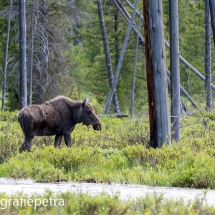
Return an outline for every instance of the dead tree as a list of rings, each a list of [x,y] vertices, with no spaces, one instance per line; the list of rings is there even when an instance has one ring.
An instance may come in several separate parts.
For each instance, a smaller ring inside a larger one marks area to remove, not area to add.
[[[213,103],[212,96],[211,83],[212,79],[211,74],[211,47],[210,30],[210,13],[209,4],[209,0],[205,0],[205,81],[206,99],[206,110],[209,111],[212,109],[213,109]]]
[[[139,32],[138,32],[136,40],[135,54],[134,63],[134,68],[132,80],[132,88],[131,103],[131,116],[129,117],[133,118],[134,112],[134,105],[135,89],[136,78],[137,62],[138,55],[139,39],[139,34],[140,36]],[[139,19],[138,27],[138,31],[140,31],[140,29],[141,19]]]
[[[34,0],[32,0],[31,11],[31,24],[30,39],[29,44],[30,42],[30,48],[29,52],[30,52],[29,56],[29,60],[28,77],[28,105],[31,105],[32,103],[32,93],[33,95],[32,88],[32,80],[33,66],[33,62],[34,46],[34,41],[35,25],[35,16],[34,11],[35,9]]]
[[[143,0],[143,6],[144,28],[145,49],[146,69],[147,78],[148,98],[149,111],[150,131],[150,141],[152,147],[162,147],[163,143],[171,144],[170,135],[170,118],[169,113],[167,81],[165,59],[165,47],[164,40],[163,23],[162,0]]]
[[[209,0],[210,13],[211,17],[211,22],[213,31],[214,45],[215,47],[215,1],[213,0]]]
[[[20,29],[20,107],[21,109],[26,106],[27,106],[27,78],[26,59],[26,13],[25,4],[25,0],[19,0],[19,15],[20,21],[19,19]]]
[[[2,94],[2,111],[4,111],[5,101],[6,88],[7,82],[7,72],[8,56],[8,50],[9,44],[10,30],[11,14],[12,0],[10,0],[10,5],[8,17],[7,28],[6,38],[5,53],[4,61],[3,76]]]
[[[171,115],[172,129],[173,133],[172,136],[176,142],[180,140],[180,81],[179,60],[179,36],[178,31],[179,33],[178,26],[178,0],[174,0],[174,1],[169,0],[169,11],[170,31],[170,64],[171,92]]]

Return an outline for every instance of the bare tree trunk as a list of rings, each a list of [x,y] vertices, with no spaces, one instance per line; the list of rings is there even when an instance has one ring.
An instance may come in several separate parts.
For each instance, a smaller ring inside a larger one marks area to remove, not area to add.
[[[167,81],[165,59],[165,47],[164,42],[163,21],[162,4],[162,0],[143,0],[144,29],[145,47],[146,70],[147,76],[148,99],[149,109],[150,133],[150,139],[152,147],[162,147],[163,143],[171,144],[170,133],[170,120],[169,113]]]
[[[134,18],[135,14],[135,12],[138,0],[135,1],[134,9],[132,13],[132,16],[127,30],[123,45],[120,55],[120,56],[117,66],[113,81],[111,88],[106,105],[105,109],[105,113],[109,113],[108,112],[113,95],[114,91],[115,91],[116,85],[117,84],[120,70],[124,56],[124,55],[127,45],[129,37],[133,23]]]
[[[10,28],[11,14],[12,0],[10,0],[10,5],[8,17],[7,28],[6,39],[5,52],[4,63],[3,74],[3,78],[2,95],[2,111],[4,111],[5,99],[6,90],[7,80],[6,81],[7,77],[7,71],[8,55],[9,40],[10,34]]]
[[[29,65],[28,82],[28,105],[31,105],[32,103],[32,77],[33,65],[33,61],[34,45],[34,39],[35,23],[34,6],[34,0],[32,0],[31,17],[31,31],[30,48]]]
[[[115,65],[117,66],[119,58],[119,40],[117,34],[114,39],[115,41]],[[118,16],[118,10],[116,10],[116,13],[114,17],[114,28],[115,34],[118,30],[118,19],[119,21]]]
[[[45,99],[45,71],[46,73],[45,64],[45,58],[46,54],[43,46],[44,46],[43,42],[43,38],[41,38],[41,46],[40,61],[40,65],[38,77],[38,99],[37,103],[40,104],[44,103]],[[48,4],[47,6],[47,0],[43,0],[42,16],[41,21],[43,29],[43,34],[45,37],[46,33],[47,17]]]
[[[215,1],[213,0],[209,0],[210,13],[211,17],[211,22],[213,31],[214,45],[215,47]]]
[[[102,34],[104,47],[106,63],[108,72],[109,84],[110,88],[111,88],[113,77],[113,73],[111,60],[109,48],[108,40],[107,36],[105,23],[104,20],[103,12],[101,0],[99,0],[97,1],[98,5],[98,10],[100,21],[101,30]],[[120,112],[118,100],[116,92],[116,88],[113,95],[113,99],[114,113],[118,113]],[[106,112],[105,114],[107,114]]]
[[[139,39],[139,34],[140,36],[139,32],[137,35],[136,42],[135,58],[134,59],[134,68],[132,80],[132,88],[131,103],[131,110],[130,117],[133,118],[134,114],[134,104],[135,92],[136,72],[136,67],[138,55]],[[140,27],[141,19],[139,19],[138,27],[138,31],[140,31]]]
[[[210,30],[210,15],[209,4],[209,0],[205,0],[205,80],[206,98],[206,110],[209,111],[212,109],[213,109],[213,102],[212,97],[211,82],[212,81],[211,74],[211,47]]]
[[[174,131],[172,135],[172,136],[176,142],[180,140],[180,80],[179,59],[179,50],[178,21],[178,0],[169,0],[169,11],[170,31],[170,68],[171,74],[170,72],[171,84],[171,113],[172,131]]]
[[[26,56],[26,15],[25,4],[25,0],[19,0],[19,8],[20,26],[20,109],[21,109],[27,105],[27,81]]]

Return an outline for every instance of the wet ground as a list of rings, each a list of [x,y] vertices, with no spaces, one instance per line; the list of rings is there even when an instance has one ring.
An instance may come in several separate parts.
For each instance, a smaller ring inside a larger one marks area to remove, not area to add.
[[[119,194],[120,198],[125,199],[130,198],[135,199],[139,197],[143,197],[147,194],[151,194],[155,193],[159,194],[163,194],[164,198],[172,199],[177,200],[182,198],[185,201],[194,200],[197,198],[202,198],[204,195],[204,191],[200,189],[182,188],[157,187],[141,185],[133,185],[111,184],[87,183],[74,183],[70,182],[48,183],[36,183],[30,179],[21,179],[17,180],[9,178],[0,178],[0,191],[9,195],[14,194],[18,192],[22,192],[27,195],[38,194],[43,194],[46,190],[50,190],[54,193],[67,192],[65,191],[76,192],[87,193],[91,195],[96,195],[102,192],[112,195]],[[215,206],[215,190],[208,190],[206,194],[205,201],[210,205]]]

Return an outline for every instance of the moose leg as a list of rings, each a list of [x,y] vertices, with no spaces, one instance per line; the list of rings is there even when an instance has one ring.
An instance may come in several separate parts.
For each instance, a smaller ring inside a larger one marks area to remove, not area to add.
[[[55,135],[54,147],[56,148],[56,147],[60,146],[61,141],[62,139],[62,135]]]
[[[25,135],[25,138],[23,143],[19,150],[20,152],[20,153],[24,151],[30,151],[32,145],[32,141],[34,137],[34,135]]]
[[[64,134],[64,138],[65,144],[69,147],[71,147],[71,135],[69,131],[68,133],[66,133]]]

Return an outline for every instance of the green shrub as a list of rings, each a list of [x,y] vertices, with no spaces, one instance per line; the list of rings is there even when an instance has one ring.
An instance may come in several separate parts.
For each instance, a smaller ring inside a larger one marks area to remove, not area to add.
[[[188,117],[182,120],[182,140],[177,143],[173,141],[171,146],[164,145],[159,149],[155,149],[148,147],[148,130],[145,122],[136,121],[132,121],[125,119],[101,118],[103,128],[101,132],[94,131],[93,128],[81,125],[77,125],[75,130],[72,132],[73,146],[68,149],[63,142],[58,149],[53,147],[53,137],[34,137],[32,152],[19,154],[18,150],[23,141],[24,136],[16,119],[16,113],[11,114],[2,112],[1,118],[5,120],[0,122],[0,176],[4,176],[18,178],[32,178],[38,181],[45,181],[49,182],[66,180],[73,181],[120,183],[131,183],[162,186],[174,186],[204,188],[215,188],[215,172],[214,168],[215,156],[215,132],[214,130],[215,122],[209,118],[208,114],[202,116]],[[202,124],[202,119],[208,122]],[[183,126],[191,124],[193,126]],[[135,131],[137,135],[135,138]]]

